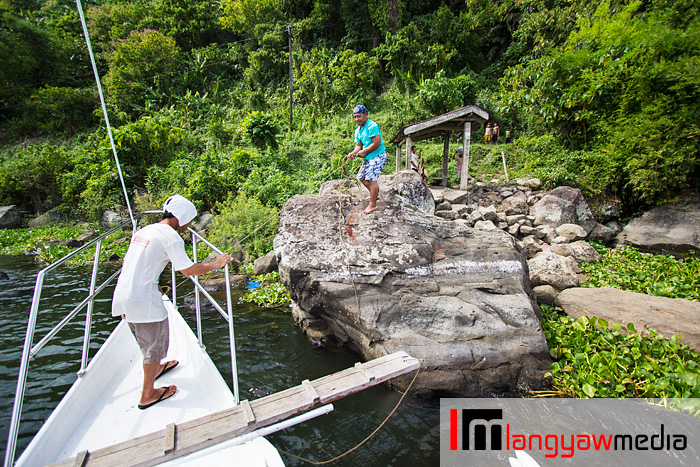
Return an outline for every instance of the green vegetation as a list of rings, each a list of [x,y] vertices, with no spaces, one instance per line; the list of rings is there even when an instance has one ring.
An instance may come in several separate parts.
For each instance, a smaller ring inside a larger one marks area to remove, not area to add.
[[[271,273],[252,276],[252,280],[259,282],[262,286],[249,290],[240,300],[250,303],[255,303],[260,306],[267,307],[287,305],[291,300],[287,290],[281,283],[279,279],[279,273],[276,271]]]
[[[505,0],[495,5],[471,0],[439,4],[334,0],[277,2],[268,0],[183,1],[134,0],[115,2],[98,1],[87,6],[86,15],[129,196],[147,192],[157,201],[176,191],[191,197],[201,211],[224,209],[241,194],[277,211],[292,194],[312,192],[329,177],[352,176],[352,167],[341,168],[340,157],[352,148],[353,123],[348,110],[357,102],[365,103],[389,140],[401,126],[475,103],[489,112],[492,121],[513,131],[513,145],[482,146],[480,129],[473,134],[472,173],[486,180],[501,172],[500,151],[506,151],[510,175],[535,174],[549,187],[565,183],[589,193],[622,199],[625,215],[673,199],[680,190],[697,189],[700,172],[700,76],[697,72],[700,46],[698,3],[688,0],[638,2],[627,0],[544,2],[537,0]],[[124,204],[75,5],[67,0],[44,2],[14,0],[0,3],[0,204],[18,204],[36,213],[55,208],[84,220],[96,220],[104,209]],[[441,169],[442,141],[419,141],[433,176]],[[294,83],[292,124],[289,111],[289,39],[291,34]],[[452,160],[451,183],[457,182]]]
[[[624,0],[549,2],[538,0],[407,2],[228,0],[132,0],[117,2],[98,0],[87,7],[87,20],[128,191],[136,206],[154,208],[174,191],[191,198],[200,210],[218,213],[214,239],[255,257],[270,250],[280,207],[294,194],[313,192],[327,179],[353,176],[357,162],[346,164],[341,157],[353,148],[352,105],[363,102],[388,141],[401,127],[465,105],[479,104],[503,130],[513,130],[513,144],[494,146],[481,145],[482,129],[473,133],[470,172],[485,180],[502,171],[500,151],[505,151],[510,177],[528,174],[539,177],[547,189],[564,183],[582,189],[585,194],[619,198],[624,215],[674,199],[681,190],[697,190],[700,175],[700,5],[694,0]],[[100,107],[77,12],[73,1],[0,1],[0,205],[16,204],[37,214],[53,209],[66,218],[95,222],[105,209],[125,205]],[[551,345],[562,359],[552,371],[561,393],[580,387],[584,395],[697,394],[697,359],[678,343],[602,329],[597,322],[568,322],[549,313]],[[585,266],[592,286],[609,285],[637,291],[698,300],[698,260],[675,261],[627,250],[604,252],[601,264]],[[36,248],[47,262],[65,252],[58,241],[76,237],[78,230],[47,228],[0,233],[2,254],[15,254]],[[442,140],[418,142],[433,176],[442,166]],[[266,286],[248,296],[270,301],[285,300],[281,290]],[[294,77],[292,117],[288,93],[290,52]],[[104,254],[125,251],[126,243],[106,242]],[[628,374],[610,359],[611,354],[630,359]],[[587,345],[608,353],[591,362]],[[456,184],[455,161],[450,160],[450,183]]]
[[[698,302],[700,298],[700,259],[689,256],[680,260],[657,254],[642,253],[633,247],[627,246],[623,248],[609,249],[599,244],[592,244],[601,255],[601,261],[597,263],[582,263],[581,267],[589,279],[582,285],[586,287],[612,287],[624,290],[658,296],[673,298],[682,298]]]
[[[653,329],[637,331],[632,323],[625,326],[593,317],[582,317],[576,320],[566,315],[558,308],[542,306],[544,331],[554,362],[551,367],[552,391],[544,394],[578,397],[655,397],[684,398],[700,396],[700,355],[674,337],[670,340],[661,337]],[[582,263],[581,267],[589,278],[583,285],[590,287],[612,287],[651,295],[700,301],[700,258],[675,259],[661,255],[644,254],[633,248],[610,249],[593,244],[602,256],[601,262],[593,264]]]
[[[551,372],[553,391],[542,394],[572,397],[640,397],[693,398],[700,397],[700,354],[690,350],[688,346],[678,341],[675,337],[671,340],[660,337],[652,330],[637,333],[633,325],[610,324],[594,317],[582,317],[576,320],[551,307],[543,306],[543,327],[552,357],[557,360],[551,366]]]

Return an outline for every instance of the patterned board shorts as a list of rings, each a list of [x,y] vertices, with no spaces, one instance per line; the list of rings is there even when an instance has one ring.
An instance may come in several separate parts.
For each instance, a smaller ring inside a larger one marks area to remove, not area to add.
[[[357,179],[369,181],[377,181],[381,173],[387,162],[387,154],[385,152],[369,160],[364,160],[357,174]]]

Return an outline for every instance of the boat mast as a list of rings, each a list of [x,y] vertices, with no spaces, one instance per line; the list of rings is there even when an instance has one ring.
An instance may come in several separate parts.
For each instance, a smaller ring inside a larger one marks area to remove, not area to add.
[[[128,211],[132,224],[132,230],[135,231],[137,224],[132,211],[122,172],[113,137],[106,106],[100,79],[93,53],[81,1],[76,0],[78,10],[92,66],[100,99],[107,130],[112,150],[119,176]]]

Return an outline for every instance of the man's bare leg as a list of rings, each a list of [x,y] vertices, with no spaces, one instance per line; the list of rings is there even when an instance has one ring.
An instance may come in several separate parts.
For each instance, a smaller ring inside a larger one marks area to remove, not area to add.
[[[369,203],[367,207],[362,213],[368,214],[372,212],[377,209],[377,201],[379,194],[379,189],[378,182],[374,181],[362,180],[363,185],[369,190],[370,194],[370,199]]]
[[[155,389],[154,385],[156,376],[160,373],[162,366],[161,362],[155,362],[155,363],[143,365],[144,373],[144,379],[141,398],[139,405],[144,406],[153,402],[159,399],[163,400],[170,397],[175,394],[177,387],[173,385],[168,386],[168,390],[165,395],[162,395],[162,390]]]

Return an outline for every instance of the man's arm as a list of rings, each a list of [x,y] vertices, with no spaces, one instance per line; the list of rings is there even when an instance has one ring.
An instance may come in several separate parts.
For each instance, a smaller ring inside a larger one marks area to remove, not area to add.
[[[189,267],[180,271],[182,274],[190,276],[196,276],[204,274],[216,269],[222,268],[231,261],[231,256],[225,253],[220,255],[216,260],[210,263],[196,263]]]
[[[366,148],[362,148],[361,143],[357,143],[356,147],[354,151],[347,156],[350,158],[359,157],[363,157],[370,153],[376,149],[381,145],[381,135],[376,135],[371,138],[373,143]]]
[[[355,147],[354,150],[347,155],[347,159],[351,159],[355,158],[362,149],[362,144],[361,142],[357,142]]]

